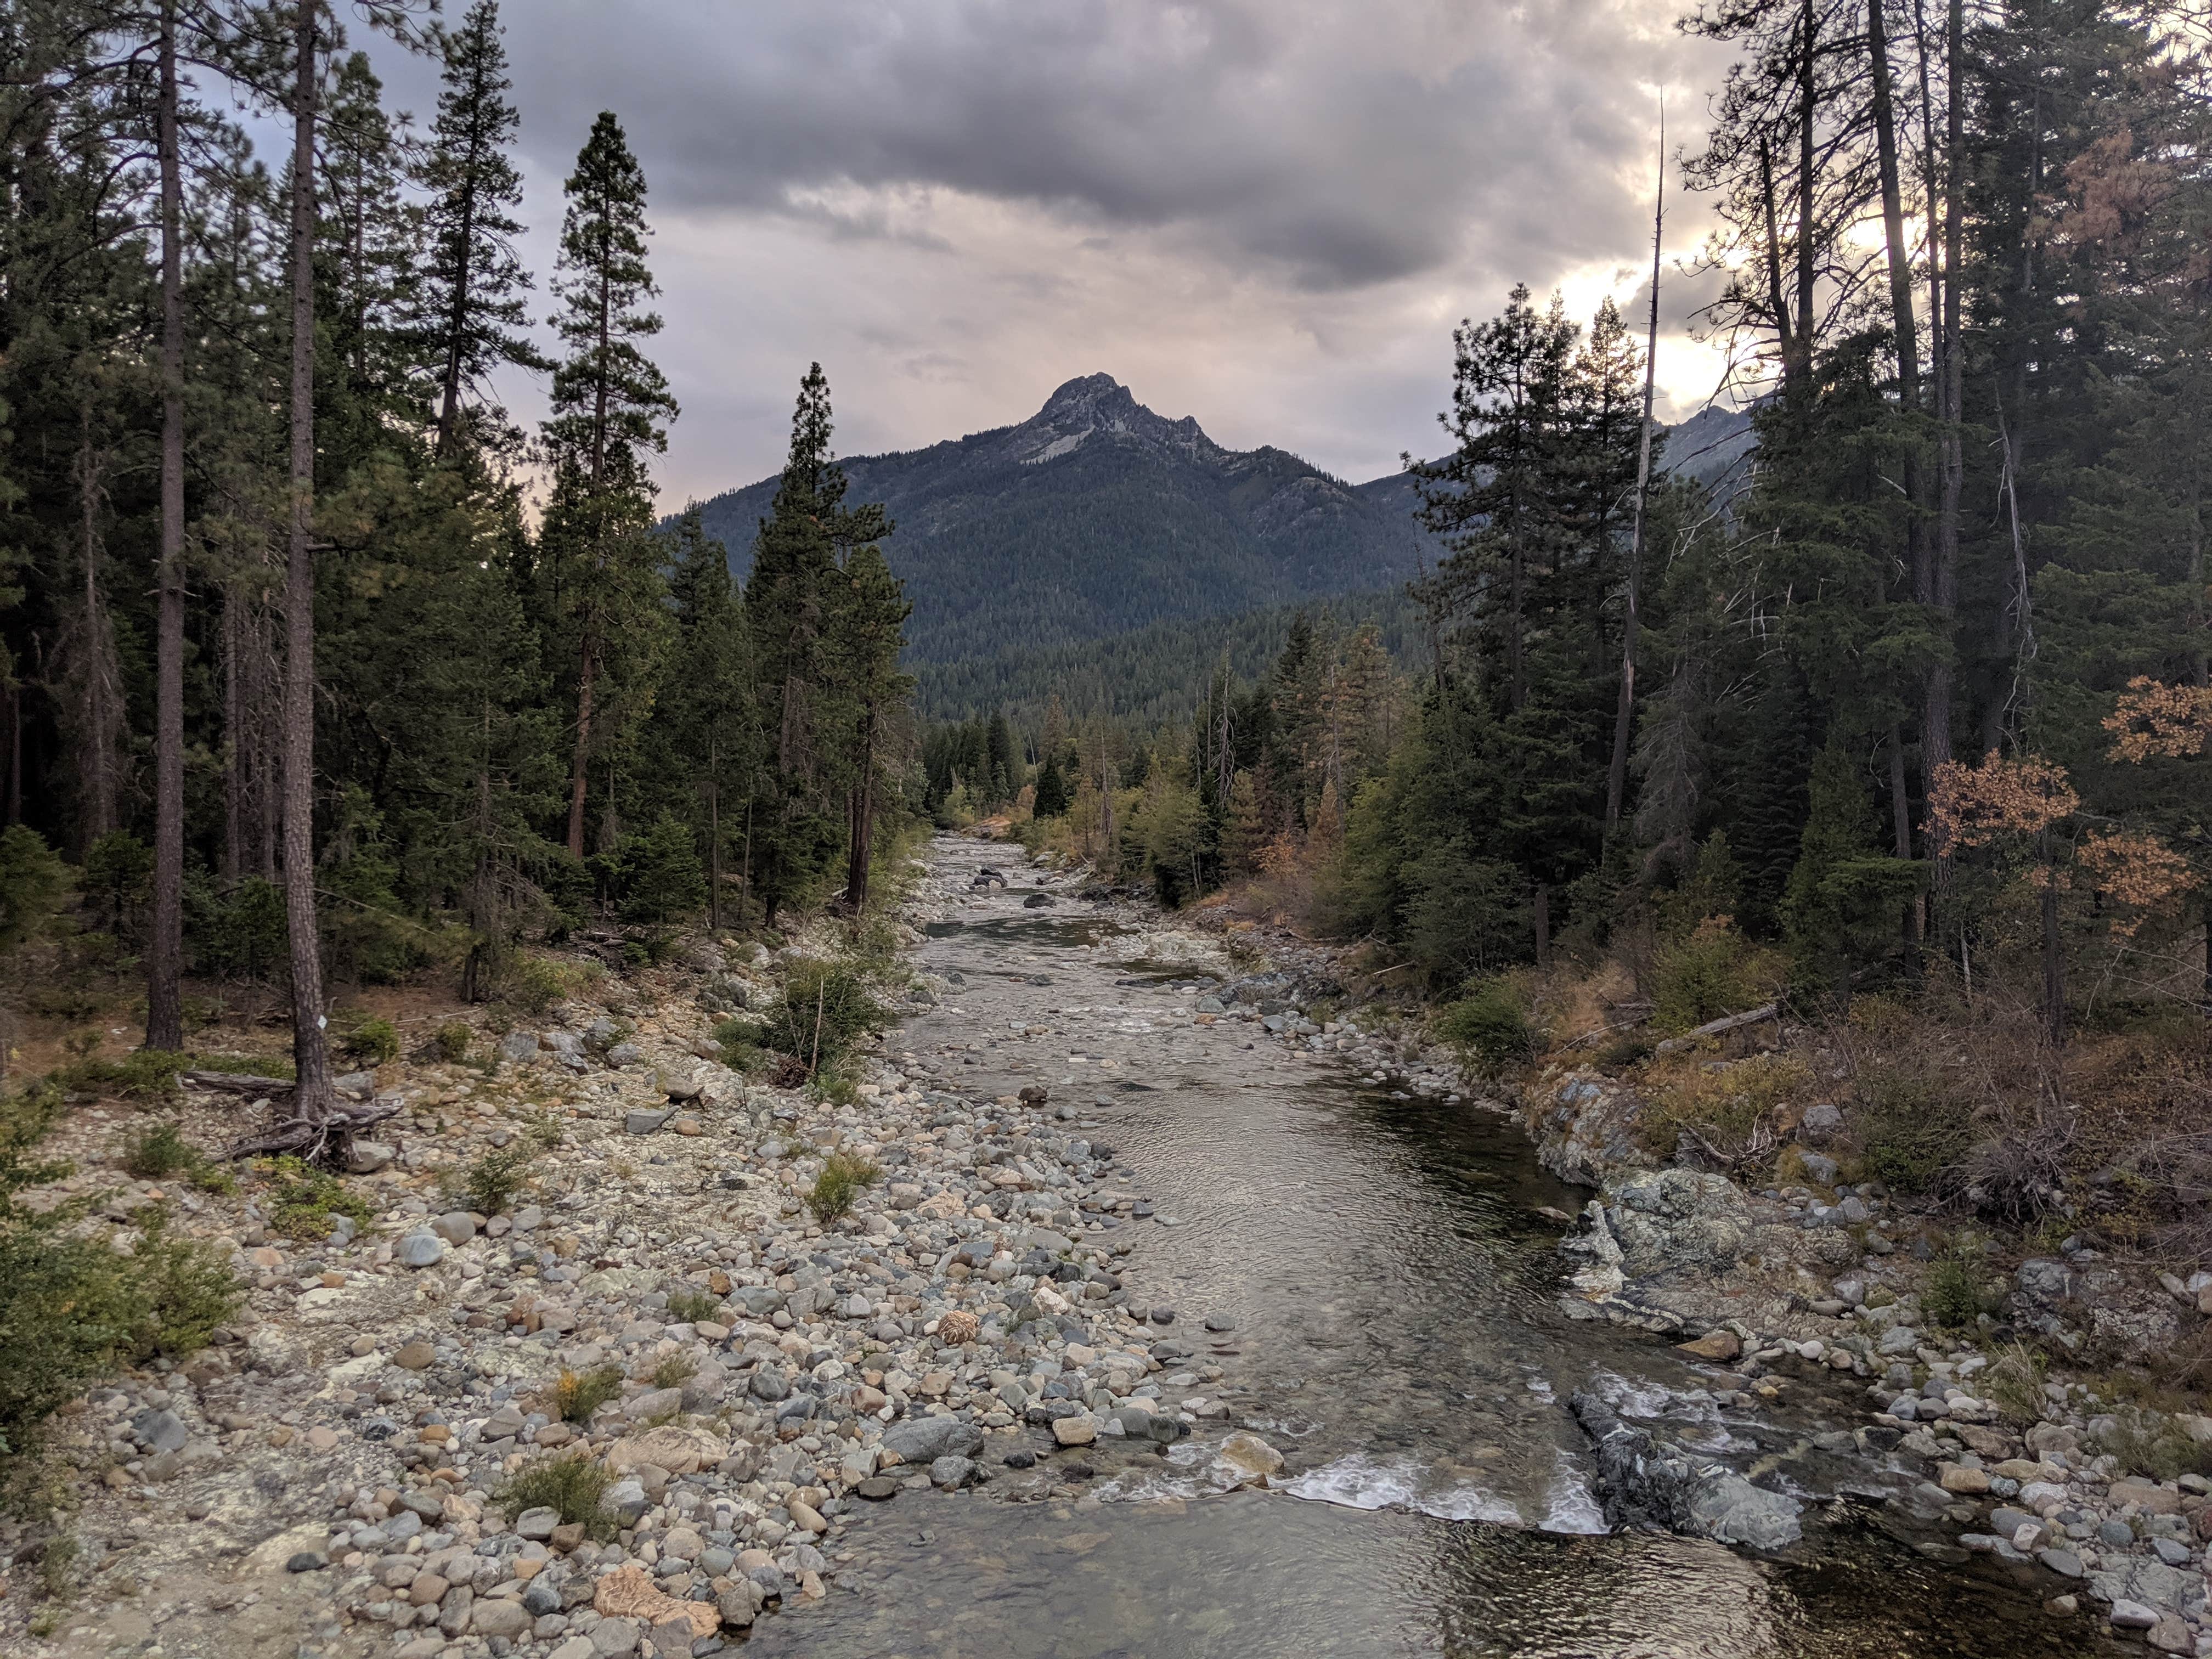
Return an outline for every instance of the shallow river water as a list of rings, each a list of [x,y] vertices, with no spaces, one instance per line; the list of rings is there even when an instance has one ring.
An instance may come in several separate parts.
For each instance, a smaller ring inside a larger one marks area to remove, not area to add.
[[[1132,960],[1143,939],[1091,917],[1091,907],[1013,870],[1012,889],[973,902],[961,890],[919,953],[923,968],[956,979],[942,1006],[894,1034],[886,1048],[931,1061],[945,1087],[988,1098],[1037,1082],[1081,1109],[1081,1132],[1116,1148],[1158,1216],[1139,1223],[1122,1276],[1139,1304],[1171,1304],[1197,1363],[1221,1365],[1229,1413],[1164,1456],[1097,1480],[1081,1499],[1012,1505],[981,1494],[908,1493],[857,1517],[847,1541],[859,1557],[829,1602],[763,1622],[748,1646],[769,1653],[957,1656],[2011,1656],[2100,1652],[2085,1622],[2048,1619],[2039,1603],[2057,1584],[1986,1562],[1935,1560],[1847,1505],[1784,1559],[1759,1559],[1695,1540],[1605,1530],[1568,1395],[1589,1388],[1738,1463],[1762,1453],[1789,1483],[1811,1431],[1855,1421],[1848,1397],[1795,1399],[1786,1424],[1713,1406],[1702,1374],[1657,1338],[1571,1321],[1558,1310],[1560,1225],[1539,1207],[1575,1210],[1585,1196],[1545,1175],[1519,1131],[1487,1114],[1366,1084],[1338,1060],[1303,1054],[1245,1022],[1192,1023],[1194,968]],[[1218,1492],[1207,1480],[1206,1450],[1240,1424],[1257,1428],[1291,1457],[1279,1490]],[[974,867],[975,846],[940,839],[930,860],[948,886]],[[1055,894],[1052,908],[1024,908],[1036,890]]]

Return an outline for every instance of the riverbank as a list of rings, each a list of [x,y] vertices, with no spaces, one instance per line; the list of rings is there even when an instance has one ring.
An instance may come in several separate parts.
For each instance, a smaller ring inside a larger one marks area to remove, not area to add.
[[[1666,1335],[1716,1378],[1771,1407],[1795,1388],[1856,1383],[1861,1421],[1827,1446],[1887,1479],[1864,1486],[1906,1524],[1928,1529],[1923,1551],[1978,1553],[2017,1568],[2021,1588],[2060,1620],[2081,1615],[2166,1653],[2212,1653],[2204,1543],[2212,1534],[2211,1417],[2153,1407],[2116,1385],[2109,1370],[2078,1371],[2049,1358],[2075,1352],[2145,1355],[2176,1340],[2212,1275],[2183,1278],[2149,1261],[2116,1261],[2071,1237],[2057,1250],[2021,1252],[2001,1297],[1946,1244],[1946,1218],[1929,1205],[1902,1204],[1878,1182],[1848,1182],[1833,1152],[1834,1112],[1805,1114],[1782,1161],[1799,1179],[1746,1187],[1700,1163],[1655,1157],[1645,1130],[1652,1103],[1616,1077],[1560,1062],[1484,1077],[1426,1038],[1419,1011],[1391,998],[1304,1036],[1398,1090],[1495,1115],[1528,1136],[1547,1170],[1595,1192],[1559,1243],[1571,1271],[1559,1302],[1568,1316]],[[1362,1000],[1349,952],[1218,915],[1231,937],[1274,965],[1291,1032],[1310,1005],[1335,1014]],[[1611,1516],[1711,1534],[1711,1504],[1620,1490],[1607,1493]],[[1714,1072],[1773,1045],[1711,1043]],[[1938,1319],[1931,1304],[1958,1295],[1961,1278],[1983,1306]],[[1577,1409],[1601,1448],[1622,1428],[1613,1414]],[[1726,1522],[1753,1545],[1771,1544],[1756,1515]],[[1630,1479],[1633,1461],[1602,1457],[1601,1480]]]
[[[830,1099],[746,1081],[720,1066],[715,1025],[735,1004],[772,1001],[810,943],[769,960],[715,947],[606,976],[478,1061],[398,1061],[370,1081],[403,1104],[386,1164],[349,1182],[374,1208],[313,1242],[278,1236],[264,1188],[181,1199],[191,1227],[226,1238],[254,1283],[248,1318],[182,1370],[128,1376],[63,1424],[59,1453],[82,1483],[73,1592],[39,1636],[9,1628],[10,1651],[92,1656],[153,1642],[166,1654],[596,1659],[750,1642],[765,1650],[1061,1652],[1061,1638],[1179,1654],[1223,1619],[1271,1626],[1293,1604],[1318,1643],[1354,1651],[1492,1650],[1501,1596],[1537,1646],[1620,1609],[1616,1646],[1671,1626],[1655,1600],[1742,1598],[1724,1653],[2075,1652],[2089,1621],[2045,1618],[1992,1554],[1930,1571],[1929,1534],[1901,1499],[1919,1476],[1869,1442],[1846,1374],[1796,1353],[1721,1363],[1568,1311],[1581,1297],[1557,1244],[1581,1199],[1409,1029],[1337,1019],[1327,965],[1285,949],[1273,963],[1073,878],[1007,866],[1013,889],[971,892],[975,845],[941,839],[911,896],[887,982],[906,1017]],[[580,1453],[608,1478],[602,1534],[528,1505],[515,1477]],[[448,1182],[514,1148],[533,1183],[489,1212],[459,1210]],[[803,1201],[831,1152],[878,1166],[846,1217],[823,1224]],[[611,1393],[561,1410],[564,1376]],[[32,1587],[41,1565],[21,1548],[9,1577]]]
[[[1148,1205],[1074,1107],[1034,1086],[985,1096],[966,1085],[954,1043],[919,1053],[894,1032],[832,1096],[751,1082],[720,1064],[717,1024],[732,1009],[770,1002],[792,967],[835,948],[826,935],[777,954],[696,942],[672,963],[596,979],[536,1022],[467,1034],[466,1056],[403,1058],[344,1081],[398,1108],[343,1182],[279,1193],[261,1179],[227,1194],[122,1176],[112,1161],[133,1129],[130,1111],[80,1110],[57,1144],[82,1164],[55,1195],[98,1194],[106,1222],[173,1202],[183,1230],[215,1241],[248,1288],[244,1307],[200,1355],[116,1379],[53,1425],[51,1523],[0,1530],[0,1626],[11,1652],[88,1656],[153,1640],[167,1654],[336,1654],[599,1659],[708,1653],[781,1609],[830,1595],[851,1558],[840,1541],[854,1509],[981,1483],[1013,1501],[1067,1495],[1123,1454],[1171,1444],[1208,1412],[1189,1319],[1132,1302],[1114,1272]],[[185,1137],[213,1148],[236,1131],[230,1108],[203,1098],[180,1115]],[[948,992],[900,961],[880,988],[913,1014]],[[859,1177],[845,1213],[809,1207],[832,1158]],[[900,924],[907,948],[951,897],[924,879]],[[466,1190],[487,1166],[509,1171],[496,1200]]]

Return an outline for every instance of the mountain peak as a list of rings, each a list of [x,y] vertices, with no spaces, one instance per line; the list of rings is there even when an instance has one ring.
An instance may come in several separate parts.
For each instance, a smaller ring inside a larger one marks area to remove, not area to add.
[[[1056,388],[1037,415],[1012,431],[1017,459],[1034,465],[1072,454],[1095,434],[1115,441],[1135,442],[1158,452],[1171,453],[1192,462],[1216,459],[1225,454],[1205,434],[1194,416],[1167,420],[1137,401],[1131,392],[1109,374],[1101,373],[1071,379]]]
[[[1073,417],[1128,411],[1139,408],[1131,392],[1109,374],[1102,373],[1070,379],[1054,390],[1039,412],[1038,420],[1056,422]]]

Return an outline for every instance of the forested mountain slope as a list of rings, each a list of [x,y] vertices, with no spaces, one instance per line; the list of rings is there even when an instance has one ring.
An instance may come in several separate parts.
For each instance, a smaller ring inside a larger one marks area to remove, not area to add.
[[[1346,635],[1365,623],[1376,625],[1383,651],[1402,667],[1426,660],[1420,610],[1401,584],[1384,590],[1267,607],[1236,616],[1168,622],[1088,641],[1038,646],[1018,641],[989,655],[918,666],[917,702],[924,717],[934,720],[974,720],[1000,709],[1023,728],[1042,727],[1048,702],[1056,696],[1066,710],[1109,714],[1146,726],[1182,719],[1200,701],[1204,687],[1225,655],[1232,675],[1243,682],[1263,679],[1280,654],[1298,615]]]
[[[1398,587],[1415,574],[1426,538],[1410,517],[1411,487],[1401,474],[1353,487],[1278,448],[1232,452],[1212,441],[1191,417],[1170,421],[1140,405],[1126,388],[1103,373],[1066,382],[1030,420],[915,451],[846,460],[853,500],[882,501],[897,526],[884,550],[915,609],[908,627],[908,661],[939,663],[1085,642],[1162,624],[1237,615],[1315,598]],[[749,568],[757,526],[768,511],[776,483],[772,478],[703,503],[705,528],[725,543],[740,576]]]

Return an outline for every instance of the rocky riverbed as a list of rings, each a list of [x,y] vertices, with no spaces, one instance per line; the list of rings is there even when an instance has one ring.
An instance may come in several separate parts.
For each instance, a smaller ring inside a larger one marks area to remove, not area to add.
[[[301,1244],[237,1200],[185,1194],[187,1224],[227,1239],[253,1286],[248,1313],[202,1357],[96,1391],[59,1437],[79,1479],[74,1601],[34,1634],[0,1601],[10,1652],[643,1659],[750,1642],[775,1651],[1235,1652],[1288,1616],[1329,1651],[1612,1651],[1655,1638],[1708,1653],[2081,1652],[2103,1623],[2039,1610],[2072,1589],[2141,1602],[2161,1644],[2203,1610],[2193,1491],[2131,1496],[2074,1447],[2008,1439],[1970,1394],[1977,1354],[1915,1349],[1910,1420],[1895,1399],[1909,1303],[1845,1304],[1852,1263],[1791,1267],[1788,1318],[1711,1319],[1669,1297],[1726,1291],[1771,1201],[1634,1171],[1607,1186],[1571,1259],[1558,1245],[1586,1196],[1539,1166],[1532,1144],[1407,1035],[1331,1021],[1325,963],[1231,961],[1215,939],[1055,877],[971,892],[974,846],[941,839],[909,906],[910,1017],[875,1050],[846,1104],[748,1083],[720,1066],[711,1029],[722,1011],[770,993],[781,965],[702,945],[686,963],[624,975],[501,1040],[497,1069],[406,1060],[355,1085],[401,1097],[395,1130],[362,1156],[373,1219]],[[512,1500],[507,1484],[545,1460],[582,1455],[611,1477],[600,1535]],[[449,1180],[487,1152],[526,1146],[532,1186],[493,1215],[461,1208]],[[846,1218],[820,1225],[800,1198],[833,1151],[882,1169]],[[556,1411],[563,1375],[611,1391],[589,1414]],[[0,1534],[11,1579],[42,1572],[18,1534]],[[112,1193],[112,1213],[157,1198],[141,1183]]]

